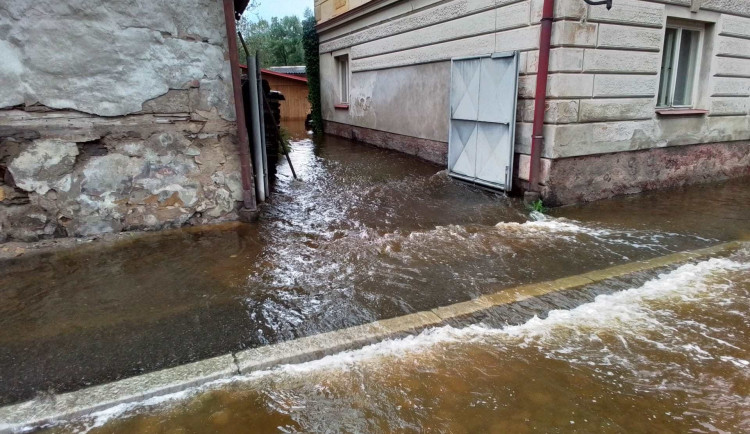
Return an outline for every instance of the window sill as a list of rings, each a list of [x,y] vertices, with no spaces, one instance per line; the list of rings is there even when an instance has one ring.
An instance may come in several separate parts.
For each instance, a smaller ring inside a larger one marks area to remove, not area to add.
[[[708,110],[700,109],[656,109],[657,115],[662,116],[668,117],[677,116],[700,116],[708,114],[709,112]]]
[[[334,104],[334,108],[337,110],[348,110],[349,108],[349,104],[347,103],[341,103],[337,104]]]

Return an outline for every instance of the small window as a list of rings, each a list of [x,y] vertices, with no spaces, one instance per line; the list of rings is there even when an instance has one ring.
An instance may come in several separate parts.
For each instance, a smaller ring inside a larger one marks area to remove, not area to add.
[[[342,55],[336,57],[336,63],[339,85],[339,102],[344,104],[348,104],[349,100],[349,66],[348,55]]]
[[[700,46],[702,42],[702,27],[688,27],[668,25],[665,34],[661,68],[661,75],[657,107],[692,107],[695,99],[696,78],[698,69]]]

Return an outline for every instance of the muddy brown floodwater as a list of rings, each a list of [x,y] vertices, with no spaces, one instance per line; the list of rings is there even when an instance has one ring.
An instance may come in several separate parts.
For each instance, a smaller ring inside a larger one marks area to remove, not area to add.
[[[135,405],[121,406],[84,420],[51,428],[51,432],[78,430],[95,433],[324,432],[440,432],[462,433],[585,432],[627,433],[636,432],[747,432],[750,428],[750,321],[750,249],[745,249],[728,257],[711,259],[659,274],[641,285],[596,298],[571,310],[552,310],[545,319],[534,318],[518,326],[493,327],[474,325],[460,328],[440,327],[406,339],[388,341],[304,364],[289,365]]]
[[[16,402],[47,393],[59,393],[230,352],[391,317],[461,301],[522,283],[544,280],[734,239],[750,233],[750,190],[747,179],[604,201],[589,205],[553,210],[550,218],[532,218],[517,200],[452,180],[439,168],[405,155],[328,136],[318,144],[306,138],[293,144],[292,158],[301,180],[293,180],[284,160],[280,162],[278,183],[257,224],[201,230],[182,230],[137,238],[107,247],[96,246],[19,258],[0,263],[0,405]],[[510,365],[537,361],[502,360],[507,351],[490,356]],[[259,390],[242,392],[261,403],[267,397]],[[540,370],[562,362],[539,358]],[[382,410],[362,408],[362,421]],[[268,410],[269,424],[278,424],[278,414]],[[446,367],[468,359],[445,359]],[[395,364],[393,370],[411,369]]]

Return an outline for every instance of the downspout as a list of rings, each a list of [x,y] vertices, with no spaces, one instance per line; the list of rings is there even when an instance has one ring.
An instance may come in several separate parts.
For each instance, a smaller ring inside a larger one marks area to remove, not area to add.
[[[243,102],[238,51],[234,4],[234,0],[223,0],[223,4],[227,36],[234,100],[238,138],[239,155],[243,196],[243,207],[239,210],[240,220],[245,221],[253,220],[256,216],[257,207],[255,197],[253,181],[253,171],[250,160],[248,133]]]
[[[532,136],[529,175],[529,191],[536,193],[540,193],[539,176],[541,161],[541,154],[544,143],[544,137],[543,132],[547,90],[548,72],[551,37],[554,9],[554,0],[544,0],[541,22],[539,55],[534,108],[533,131]]]
[[[259,55],[256,51],[255,61],[256,71],[257,92],[259,101],[258,107],[260,128],[263,169],[263,182],[265,195],[266,199],[270,194],[269,187],[269,176],[267,150],[266,142],[267,138],[265,128],[265,118],[264,109],[265,95],[262,83],[262,76]]]
[[[248,73],[248,84],[250,96],[250,111],[253,135],[252,142],[253,159],[255,163],[255,168],[257,172],[256,187],[256,191],[257,197],[260,202],[264,202],[266,198],[265,181],[266,175],[265,170],[263,141],[261,133],[260,114],[259,115],[260,102],[258,93],[257,78],[258,74],[256,60],[252,58],[247,61]]]

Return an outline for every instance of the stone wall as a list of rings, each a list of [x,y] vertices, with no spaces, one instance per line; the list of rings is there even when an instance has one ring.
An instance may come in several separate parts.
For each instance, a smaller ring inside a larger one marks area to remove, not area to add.
[[[217,0],[187,0],[179,2],[151,2],[75,0],[19,0],[0,4],[0,117],[0,241],[11,239],[31,241],[52,236],[82,236],[136,229],[152,229],[233,219],[242,196],[235,135],[236,129],[222,2]]]
[[[750,142],[724,142],[718,143],[648,149],[644,150],[584,156],[555,160],[542,173],[546,183],[542,192],[545,198],[545,203],[551,206],[593,201],[623,194],[632,194],[657,189],[678,187],[698,182],[713,182],[734,178],[750,176]]]

